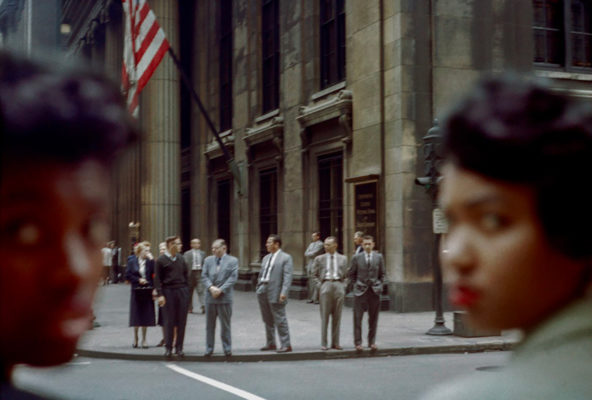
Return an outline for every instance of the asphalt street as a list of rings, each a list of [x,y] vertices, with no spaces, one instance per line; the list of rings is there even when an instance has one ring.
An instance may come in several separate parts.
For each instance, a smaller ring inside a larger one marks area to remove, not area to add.
[[[425,355],[334,360],[257,362],[253,363],[231,362],[212,363],[194,362],[170,363],[159,361],[137,361],[109,360],[79,357],[63,367],[40,369],[19,367],[15,374],[15,382],[19,386],[65,399],[212,399],[217,400],[248,399],[252,400],[267,399],[337,399],[381,398],[388,399],[414,399],[437,384],[458,376],[470,373],[494,373],[507,362],[509,352],[488,352],[486,353]]]

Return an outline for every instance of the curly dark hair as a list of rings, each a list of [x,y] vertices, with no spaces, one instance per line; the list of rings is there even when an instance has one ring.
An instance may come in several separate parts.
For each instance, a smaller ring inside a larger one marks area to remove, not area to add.
[[[125,108],[120,91],[100,74],[84,71],[80,68],[64,67],[57,61],[44,63],[19,57],[6,52],[0,52],[0,133],[2,161],[15,161],[47,159],[68,163],[74,163],[88,158],[92,158],[105,162],[112,160],[119,150],[125,147],[137,138],[137,132],[135,126]]]
[[[587,188],[590,178],[592,155],[592,106],[564,93],[552,89],[548,83],[513,74],[506,74],[482,79],[471,92],[447,115],[442,126],[444,155],[446,159],[465,169],[493,179],[525,185],[532,188],[536,194],[538,215],[551,245],[573,258],[580,258],[592,255],[592,191]]]

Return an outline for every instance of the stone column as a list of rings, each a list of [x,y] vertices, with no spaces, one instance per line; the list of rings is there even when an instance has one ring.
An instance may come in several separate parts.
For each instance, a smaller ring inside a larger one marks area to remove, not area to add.
[[[131,250],[128,223],[140,221],[139,211],[140,207],[140,144],[135,144],[132,148],[125,152],[113,168],[112,172],[113,178],[113,183],[111,191],[112,201],[112,234],[110,238],[116,240],[118,246],[122,248],[123,255],[127,256]],[[112,2],[109,9],[105,10],[101,19],[106,21],[105,30],[105,47],[104,54],[105,71],[112,80],[119,83],[121,79],[121,72],[123,48],[123,22],[121,4]],[[121,262],[125,262],[124,257]]]
[[[181,156],[180,151],[180,92],[179,73],[170,56],[167,53],[141,94],[140,107],[141,126],[143,133],[141,149],[141,224],[140,238],[151,241],[157,254],[156,247],[166,236],[180,234],[181,194],[180,181]],[[176,0],[152,0],[150,5],[172,48],[178,55],[178,6]]]

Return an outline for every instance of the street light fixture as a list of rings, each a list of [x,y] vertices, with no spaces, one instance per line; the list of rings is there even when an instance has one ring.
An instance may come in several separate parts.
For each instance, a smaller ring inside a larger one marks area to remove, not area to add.
[[[133,254],[134,249],[134,245],[138,239],[139,235],[140,222],[133,222],[133,221],[128,224],[129,231],[130,243],[131,250],[130,254]]]
[[[432,199],[433,217],[433,230],[434,234],[433,251],[434,258],[433,263],[433,273],[434,277],[433,288],[433,294],[435,301],[436,314],[435,319],[435,325],[425,334],[442,336],[452,334],[451,330],[446,327],[442,308],[442,276],[439,255],[440,234],[446,232],[446,226],[445,221],[437,205],[437,201],[438,185],[441,180],[440,169],[442,158],[440,149],[442,137],[441,137],[437,119],[434,119],[433,125],[423,138],[424,144],[423,148],[424,154],[424,170],[425,176],[416,178],[415,183],[424,187]]]

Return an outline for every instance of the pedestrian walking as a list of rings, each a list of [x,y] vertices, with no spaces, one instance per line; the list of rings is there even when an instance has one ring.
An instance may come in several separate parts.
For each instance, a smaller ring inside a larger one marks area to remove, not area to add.
[[[266,247],[268,254],[263,258],[262,263],[263,267],[259,274],[256,292],[263,321],[265,325],[266,341],[265,346],[261,348],[261,351],[266,351],[275,350],[279,353],[291,352],[292,350],[286,313],[286,307],[290,285],[292,280],[293,266],[292,257],[281,249],[282,242],[279,235],[271,234],[266,241]],[[275,335],[276,329],[279,336],[281,347],[277,349],[276,344]]]
[[[193,313],[193,296],[194,292],[197,292],[197,298],[201,314],[205,314],[204,289],[201,277],[202,275],[202,267],[205,257],[205,252],[200,249],[201,245],[200,239],[195,238],[190,241],[191,249],[184,253],[185,263],[190,267],[190,286],[189,313]]]
[[[204,264],[202,281],[206,292],[206,349],[205,356],[210,357],[214,352],[216,320],[219,319],[221,328],[220,333],[224,353],[227,357],[232,355],[231,331],[231,322],[233,298],[233,289],[238,277],[238,259],[228,254],[226,242],[222,239],[216,239],[212,245],[212,255],[206,258]]]
[[[324,244],[325,254],[317,256],[314,261],[314,270],[313,274],[315,286],[317,287],[320,294],[321,338],[321,350],[325,351],[328,350],[328,343],[327,339],[329,319],[331,319],[331,348],[338,350],[342,350],[340,343],[340,329],[342,310],[345,297],[345,280],[347,277],[347,259],[344,255],[337,253],[337,249],[338,245],[336,237],[330,236],[325,239]]]
[[[114,242],[109,240],[101,250],[103,262],[103,285],[108,285],[110,282],[110,278],[111,270],[113,259],[113,252]]]
[[[305,252],[305,259],[307,263],[306,268],[308,279],[308,294],[309,298],[307,303],[319,304],[319,295],[318,288],[314,281],[314,261],[317,256],[321,255],[324,251],[323,243],[320,239],[320,232],[317,231],[312,233],[311,238],[311,242],[308,246]]]
[[[590,228],[592,224],[592,196],[587,184],[592,153],[592,108],[586,99],[579,99],[544,83],[522,76],[502,75],[481,80],[444,120],[442,128],[445,160],[439,199],[450,226],[443,242],[442,263],[450,285],[449,297],[453,305],[465,311],[470,325],[483,329],[521,329],[525,334],[508,365],[492,374],[479,373],[438,387],[424,398],[431,400],[456,399],[588,399],[592,393],[592,283],[592,252]]]
[[[349,280],[353,282],[354,304],[354,312],[353,316],[354,326],[354,344],[357,352],[363,351],[362,345],[362,320],[364,312],[368,311],[368,346],[373,353],[378,349],[375,342],[380,304],[380,296],[382,292],[385,279],[385,270],[383,258],[380,253],[373,251],[375,245],[374,238],[369,235],[362,236],[362,246],[364,251],[355,255],[352,259],[351,266],[349,272]]]
[[[154,302],[152,298],[152,291],[154,288],[153,278],[154,268],[154,261],[148,257],[149,252],[149,248],[142,243],[138,243],[133,251],[136,254],[128,256],[126,272],[126,278],[131,284],[130,307],[129,325],[134,328],[134,335],[133,348],[139,348],[138,330],[141,326],[142,337],[141,348],[149,348],[146,341],[147,327],[151,326],[155,326],[155,321]]]
[[[170,236],[166,240],[167,251],[156,260],[154,285],[158,295],[157,301],[159,306],[163,307],[164,315],[165,343],[166,348],[165,353],[166,358],[172,358],[174,328],[177,327],[177,333],[175,345],[175,354],[180,358],[184,357],[183,348],[189,296],[188,279],[188,269],[180,252],[181,246],[181,239],[177,236]]]

